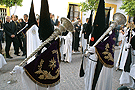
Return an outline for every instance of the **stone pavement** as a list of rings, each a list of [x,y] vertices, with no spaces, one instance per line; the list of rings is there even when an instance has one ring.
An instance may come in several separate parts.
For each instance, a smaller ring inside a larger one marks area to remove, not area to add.
[[[82,57],[80,53],[76,54],[73,54],[72,57],[72,61],[71,63],[67,63],[61,62],[60,67],[61,74],[60,78],[61,76],[60,83],[60,90],[84,90],[84,80],[83,76],[81,79],[79,76],[79,72],[81,64],[81,57]],[[15,65],[17,65],[21,62],[24,57],[20,57],[22,56],[18,57],[14,58],[16,57],[12,58],[17,60],[10,60],[6,59],[8,64],[3,67],[0,71],[0,90],[19,90],[23,89],[22,83],[21,81],[21,77],[15,74],[11,76],[9,73],[13,69]],[[112,90],[118,90],[116,89],[120,86],[119,84],[119,80],[121,73],[121,71],[117,71],[114,69],[116,69],[114,66],[113,71],[113,79]],[[118,56],[117,56],[119,52],[118,48],[115,52],[115,64],[117,59]],[[12,80],[12,83],[10,84],[6,83],[10,80]],[[18,59],[21,58],[20,60]]]
[[[5,58],[7,61],[11,61],[12,60],[12,61],[17,60],[24,60],[25,58],[25,56],[21,56],[23,54],[20,50],[19,52],[21,52],[19,54],[20,56],[18,56],[14,54],[14,50],[13,43],[11,45],[9,53],[11,57],[14,57],[11,59],[7,58],[6,59],[5,49],[5,45],[7,44],[3,43],[2,44],[2,48],[3,46],[2,53],[3,53]]]

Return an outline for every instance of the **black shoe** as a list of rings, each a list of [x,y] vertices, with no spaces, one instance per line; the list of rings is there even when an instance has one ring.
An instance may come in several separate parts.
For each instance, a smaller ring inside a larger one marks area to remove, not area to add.
[[[22,54],[22,56],[25,56],[27,54]]]
[[[12,59],[14,57],[9,56],[5,57],[8,58]]]

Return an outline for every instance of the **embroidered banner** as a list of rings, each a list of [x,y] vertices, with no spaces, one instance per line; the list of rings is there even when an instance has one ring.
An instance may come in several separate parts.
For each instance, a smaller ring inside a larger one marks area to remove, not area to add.
[[[111,35],[104,41],[98,44],[95,48],[96,48],[96,52],[101,63],[105,66],[111,68],[114,66],[114,52],[115,48],[114,50],[115,44],[115,34],[114,30],[113,30]]]
[[[27,64],[24,68],[26,73],[31,79],[33,81],[37,84],[41,86],[48,87],[48,86],[52,87],[56,85],[60,82],[60,75],[59,60],[59,53],[58,51],[59,47],[58,40],[55,41],[49,46],[47,50],[42,53],[31,62],[32,63]]]

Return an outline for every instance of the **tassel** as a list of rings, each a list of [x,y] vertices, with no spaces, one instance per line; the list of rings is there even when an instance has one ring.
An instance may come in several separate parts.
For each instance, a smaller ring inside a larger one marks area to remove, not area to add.
[[[83,65],[84,55],[82,61],[81,65],[80,72],[79,76],[82,77],[83,77],[85,73],[83,67]]]

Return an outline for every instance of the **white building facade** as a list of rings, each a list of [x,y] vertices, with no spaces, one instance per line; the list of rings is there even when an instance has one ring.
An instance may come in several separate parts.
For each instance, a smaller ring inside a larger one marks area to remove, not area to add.
[[[49,11],[56,16],[63,17],[67,17],[68,11],[69,11],[69,7],[72,7],[71,11],[71,15],[70,13],[72,19],[75,18],[77,17],[75,16],[79,16],[81,19],[83,24],[84,23],[85,23],[87,17],[88,19],[90,15],[90,11],[86,12],[82,12],[78,10],[80,10],[78,6],[80,2],[84,2],[86,0],[48,0],[49,6]],[[14,14],[19,16],[19,18],[23,18],[24,13],[25,14],[29,14],[31,4],[31,0],[23,0],[23,6],[21,7],[18,6],[10,8],[10,15]],[[120,10],[119,7],[121,7],[122,3],[122,0],[105,0],[105,5],[106,7],[110,7],[112,8],[111,13],[110,20],[112,21],[113,14],[115,14],[117,12],[121,13],[125,15],[126,15],[123,10]],[[41,0],[33,0],[34,4],[35,14],[39,14],[40,16],[40,12]]]

